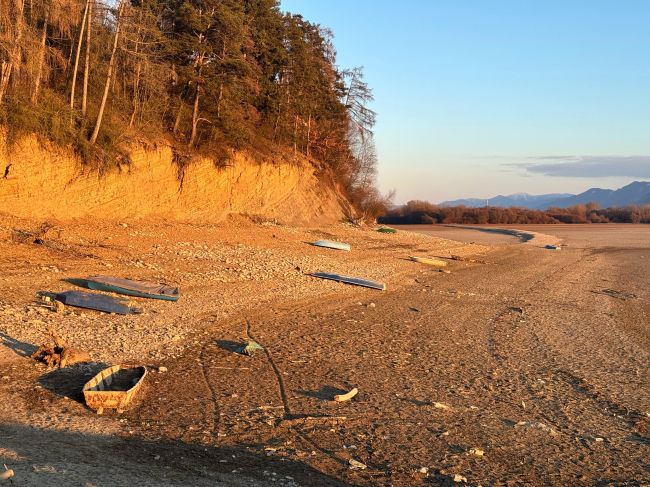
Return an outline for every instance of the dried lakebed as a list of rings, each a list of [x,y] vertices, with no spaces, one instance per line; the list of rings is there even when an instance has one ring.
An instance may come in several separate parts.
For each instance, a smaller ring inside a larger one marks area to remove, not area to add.
[[[614,234],[557,228],[565,246],[562,252],[545,251],[532,245],[480,246],[409,234],[385,235],[343,227],[302,229],[235,222],[227,228],[183,227],[149,223],[136,227],[64,228],[68,251],[5,243],[2,333],[9,343],[0,349],[0,419],[0,463],[7,463],[24,485],[78,485],[80,479],[101,484],[110,469],[112,485],[214,485],[330,485],[531,484],[582,485],[648,482],[650,378],[649,301],[650,229],[621,226]],[[77,347],[84,346],[104,362],[129,361],[169,370],[150,374],[135,405],[122,415],[95,416],[75,396],[74,380],[83,384],[84,372],[50,371],[13,351],[37,343],[49,323],[60,325],[61,335]],[[69,315],[30,313],[32,293],[71,274],[114,272],[130,261],[131,277],[162,278],[182,286],[182,297],[178,304],[144,302],[148,315],[134,318],[90,313]],[[384,293],[304,277],[307,272],[334,271],[388,282]],[[409,255],[446,256],[453,254],[476,256],[486,264],[452,261],[449,275],[408,260]],[[302,243],[318,238],[335,239],[353,244],[351,254],[317,249]],[[231,349],[249,336],[266,348],[252,357],[237,356]],[[360,392],[348,402],[334,402],[333,397],[357,387]],[[90,235],[114,236],[109,247],[99,247]],[[635,296],[624,300],[602,292],[608,288]],[[96,254],[97,258],[69,257],[72,252]]]

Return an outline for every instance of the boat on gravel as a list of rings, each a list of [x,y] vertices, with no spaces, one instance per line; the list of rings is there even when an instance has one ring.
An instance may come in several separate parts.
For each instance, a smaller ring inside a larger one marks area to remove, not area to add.
[[[318,240],[313,243],[314,246],[339,250],[348,251],[352,250],[349,244],[333,241],[327,240]]]
[[[170,286],[162,283],[158,283],[98,275],[99,276],[92,276],[87,278],[87,285],[89,289],[101,291],[110,292],[137,297],[173,301],[177,301],[180,296],[179,288]]]
[[[142,313],[139,308],[130,307],[127,300],[123,299],[119,299],[108,295],[90,293],[79,291],[68,291],[56,294],[50,293],[41,293],[42,295],[49,296],[55,300],[60,302],[67,306],[71,306],[99,311],[124,315]]]
[[[386,289],[386,285],[382,283],[375,282],[375,281],[352,277],[329,273],[318,272],[316,273],[312,273],[311,276],[323,279],[332,280],[348,284],[371,288],[373,289],[382,290],[382,291]]]
[[[84,399],[89,408],[95,410],[98,414],[102,414],[104,409],[116,409],[121,412],[126,408],[140,389],[147,372],[145,367],[128,367],[117,365],[103,370],[84,385],[83,390]]]
[[[415,256],[411,256],[410,259],[415,262],[437,267],[443,267],[447,266],[447,261],[441,259],[422,257]]]

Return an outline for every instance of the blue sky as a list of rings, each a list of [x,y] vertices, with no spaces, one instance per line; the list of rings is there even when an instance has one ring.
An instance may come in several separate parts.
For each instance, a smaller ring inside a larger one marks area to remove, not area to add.
[[[379,183],[382,190],[397,189],[397,203],[419,198],[434,201],[468,196],[485,197],[516,192],[580,192],[592,186],[619,187],[635,179],[650,179],[650,0],[568,0],[558,1],[486,0],[282,0],[282,8],[333,29],[340,67],[363,66],[367,80],[374,91],[378,121],[375,132],[379,158]]]

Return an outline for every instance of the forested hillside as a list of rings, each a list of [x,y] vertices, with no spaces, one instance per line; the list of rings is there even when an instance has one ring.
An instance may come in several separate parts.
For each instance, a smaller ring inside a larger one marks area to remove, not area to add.
[[[262,156],[276,153],[302,155],[317,162],[336,179],[358,206],[367,211],[378,198],[374,185],[376,159],[372,136],[375,113],[367,107],[373,96],[358,68],[344,70],[338,67],[331,32],[296,15],[280,12],[278,0],[1,0],[0,5],[0,124],[6,128],[9,141],[25,133],[37,133],[58,144],[71,145],[87,162],[106,166],[129,158],[127,148],[133,144],[165,143],[171,145],[179,165],[187,164],[197,152],[225,165],[232,150],[243,150]]]

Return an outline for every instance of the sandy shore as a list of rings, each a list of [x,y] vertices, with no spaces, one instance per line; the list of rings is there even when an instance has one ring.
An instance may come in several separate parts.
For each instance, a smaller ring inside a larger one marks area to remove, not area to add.
[[[650,227],[619,226],[617,232],[591,227],[552,226],[565,248],[558,253],[512,242],[491,242],[441,233],[435,237],[406,232],[390,236],[342,225],[315,229],[287,227],[236,219],[222,225],[187,225],[147,222],[126,225],[85,221],[53,227],[37,245],[30,237],[39,223],[5,218],[0,243],[0,333],[6,345],[0,347],[0,461],[16,471],[16,485],[204,485],[348,485],[509,484],[590,485],[648,481],[650,378],[650,289]],[[88,350],[99,363],[140,363],[153,370],[135,405],[125,413],[96,416],[80,400],[79,389],[91,372],[82,366],[53,372],[20,355],[45,339],[47,325],[53,325],[70,344]],[[71,289],[62,279],[99,273],[162,280],[181,285],[182,297],[177,304],[137,300],[145,309],[143,316],[119,317],[71,310],[62,315],[46,311],[33,301],[36,291]],[[320,270],[385,281],[389,289],[383,293],[307,277]],[[448,275],[406,260],[409,255],[446,256],[456,254],[482,262],[451,262]],[[268,350],[249,359],[231,352],[249,334]],[[352,243],[351,253],[324,250],[306,244],[321,237]],[[348,403],[333,403],[332,395],[357,386],[361,393]]]

